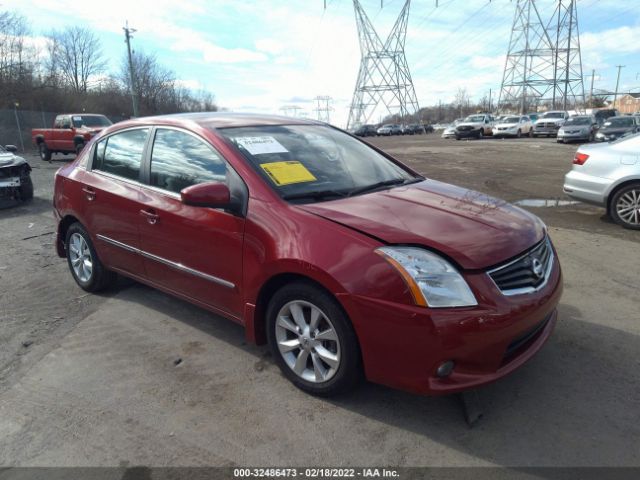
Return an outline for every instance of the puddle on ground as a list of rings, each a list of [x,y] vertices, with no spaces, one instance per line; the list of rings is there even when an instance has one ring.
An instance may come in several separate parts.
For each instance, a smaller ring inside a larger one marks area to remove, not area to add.
[[[557,207],[573,205],[579,204],[581,202],[575,201],[555,199],[525,199],[514,202],[515,205],[523,207]]]

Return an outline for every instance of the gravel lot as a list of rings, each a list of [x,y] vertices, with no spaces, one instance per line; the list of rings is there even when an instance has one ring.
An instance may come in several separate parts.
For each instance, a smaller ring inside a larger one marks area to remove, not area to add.
[[[56,257],[53,246],[54,223],[51,211],[53,173],[66,159],[46,164],[30,153],[36,196],[31,204],[0,210],[0,465],[5,466],[333,465],[460,466],[640,466],[640,319],[639,310],[640,232],[625,231],[606,218],[603,210],[581,204],[531,209],[548,224],[564,270],[565,286],[558,326],[550,341],[531,362],[511,376],[479,391],[485,416],[473,430],[465,424],[458,397],[424,398],[368,384],[347,396],[331,400],[313,398],[297,390],[282,377],[264,347],[246,345],[241,327],[183,302],[143,286],[123,280],[116,290],[98,296],[87,295],[74,284],[65,261]],[[430,177],[479,190],[510,201],[529,199],[563,199],[562,182],[577,146],[557,145],[553,139],[454,141],[431,135],[371,139],[372,142]]]

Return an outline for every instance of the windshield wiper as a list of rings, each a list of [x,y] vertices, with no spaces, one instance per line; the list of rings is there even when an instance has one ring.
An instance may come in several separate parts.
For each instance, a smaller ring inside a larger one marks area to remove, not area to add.
[[[420,179],[409,179],[395,178],[393,179],[379,182],[366,186],[354,189],[349,192],[347,196],[352,196],[376,190],[381,188],[390,186],[403,185],[411,183],[415,183],[422,180]]]
[[[311,198],[317,200],[321,200],[330,197],[334,196],[339,197],[344,197],[348,195],[344,192],[335,190],[323,190],[319,191],[304,192],[284,195],[281,197],[286,200],[293,200],[298,199]]]

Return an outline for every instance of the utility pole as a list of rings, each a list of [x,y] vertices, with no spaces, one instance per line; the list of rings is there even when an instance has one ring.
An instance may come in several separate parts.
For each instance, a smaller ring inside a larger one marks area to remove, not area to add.
[[[591,79],[590,85],[589,104],[592,105],[593,97],[593,92],[595,73],[595,69],[592,69],[592,74],[590,75]]]
[[[136,30],[128,26],[128,22],[127,20],[126,25],[123,29],[125,33],[125,41],[127,45],[128,59],[130,78],[130,84],[133,109],[133,116],[138,118],[138,102],[137,91],[135,83],[135,79],[132,56],[130,41],[132,37],[132,33],[136,32]]]
[[[619,85],[621,70],[623,68],[627,66],[622,65],[617,65],[618,70],[616,86],[614,94],[614,97],[613,108],[617,108],[616,107],[617,98]]]

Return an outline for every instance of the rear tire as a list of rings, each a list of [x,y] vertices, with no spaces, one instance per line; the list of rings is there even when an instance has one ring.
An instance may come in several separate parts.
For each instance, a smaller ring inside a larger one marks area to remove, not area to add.
[[[354,388],[362,377],[362,371],[358,341],[350,321],[338,303],[331,295],[310,283],[296,282],[279,289],[272,298],[267,309],[267,334],[270,348],[274,358],[282,372],[295,386],[308,393],[320,396],[331,396]]]
[[[39,143],[39,152],[41,160],[46,161],[51,161],[51,152],[43,141],[42,143]]]
[[[534,137],[533,130],[534,129],[530,129],[528,134],[529,138],[533,138]]]
[[[635,230],[640,230],[640,181],[626,186],[617,191],[613,197],[611,202],[609,211],[610,215],[614,221],[625,228]]]
[[[77,284],[84,290],[90,292],[97,292],[105,289],[114,284],[118,276],[104,267],[97,254],[91,240],[90,236],[81,224],[76,222],[68,228],[65,239],[65,247],[68,264],[72,275]]]

